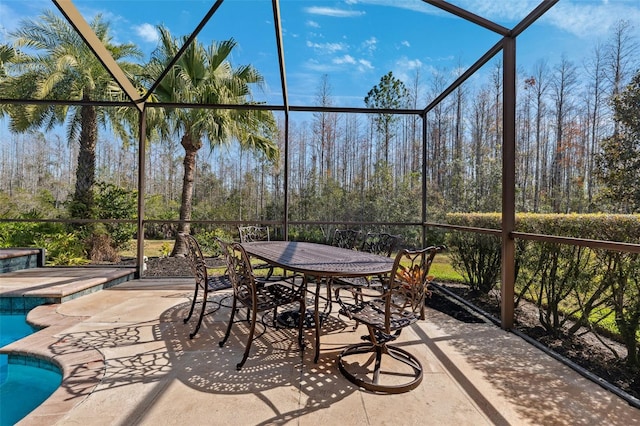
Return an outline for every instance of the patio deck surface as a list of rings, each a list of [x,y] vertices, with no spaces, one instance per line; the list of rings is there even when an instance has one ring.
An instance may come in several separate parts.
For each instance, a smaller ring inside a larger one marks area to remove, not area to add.
[[[183,324],[194,288],[192,279],[146,279],[129,281],[61,304],[41,306],[31,311],[28,320],[48,328],[3,348],[3,352],[14,351],[52,359],[63,367],[63,385],[42,405],[23,420],[20,425],[130,425],[211,424],[256,425],[279,424],[321,425],[435,424],[454,425],[561,425],[590,424],[629,425],[640,424],[640,411],[517,337],[489,323],[463,323],[432,309],[427,311],[427,319],[403,331],[401,347],[419,356],[425,371],[424,381],[417,389],[401,395],[377,395],[358,389],[339,373],[335,358],[345,345],[358,342],[365,329],[352,330],[353,323],[334,315],[324,325],[319,364],[314,364],[311,344],[301,356],[296,343],[295,330],[271,329],[255,341],[249,358],[241,371],[234,370],[243,350],[245,324],[236,324],[226,347],[219,347],[230,311],[226,307],[205,318],[201,331],[192,341],[187,337],[196,320]],[[307,342],[313,342],[311,331],[307,331]]]

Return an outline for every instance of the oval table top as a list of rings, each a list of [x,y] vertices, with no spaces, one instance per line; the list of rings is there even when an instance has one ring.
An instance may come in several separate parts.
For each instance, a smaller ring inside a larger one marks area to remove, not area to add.
[[[306,242],[284,241],[261,241],[257,242],[243,243],[243,247],[247,253],[266,262],[283,268],[287,270],[309,275],[351,277],[387,274],[393,269],[394,259],[370,253],[340,248],[328,245]]]

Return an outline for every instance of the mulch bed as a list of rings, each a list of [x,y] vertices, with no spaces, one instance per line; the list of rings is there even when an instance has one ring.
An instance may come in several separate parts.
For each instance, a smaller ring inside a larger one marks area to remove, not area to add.
[[[187,257],[155,257],[153,258],[148,258],[146,262],[146,269],[144,273],[144,277],[192,277],[193,275]],[[205,261],[208,267],[213,268],[223,267],[224,261],[218,258],[206,258]]]

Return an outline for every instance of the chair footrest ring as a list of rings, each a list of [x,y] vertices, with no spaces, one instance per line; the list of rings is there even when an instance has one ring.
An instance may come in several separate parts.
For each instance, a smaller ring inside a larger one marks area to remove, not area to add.
[[[423,367],[417,358],[408,352],[398,347],[390,345],[382,345],[376,346],[370,343],[360,343],[348,347],[340,354],[337,362],[340,372],[351,382],[360,387],[373,392],[394,394],[407,392],[417,387],[423,379]]]

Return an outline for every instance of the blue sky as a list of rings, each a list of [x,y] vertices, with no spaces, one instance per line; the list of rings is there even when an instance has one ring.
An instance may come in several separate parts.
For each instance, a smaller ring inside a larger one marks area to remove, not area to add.
[[[291,105],[314,105],[322,75],[327,74],[335,106],[361,106],[368,91],[390,70],[408,84],[418,70],[425,85],[434,72],[442,74],[447,85],[454,80],[456,70],[468,67],[500,39],[498,35],[444,12],[419,0],[352,0],[332,1],[280,0],[288,90]],[[640,0],[562,0],[518,39],[518,66],[525,70],[543,58],[553,65],[564,55],[579,66],[598,42],[605,43],[611,35],[612,28],[621,18],[635,23],[634,34],[640,41]],[[234,38],[238,43],[232,59],[235,65],[252,64],[264,75],[267,83],[265,92],[256,94],[257,98],[272,104],[282,104],[271,1],[262,0],[226,0],[198,37],[201,42]],[[74,0],[75,4],[88,21],[99,12],[111,23],[115,42],[135,42],[148,56],[157,43],[156,25],[163,24],[176,36],[189,35],[211,6],[214,0]],[[450,2],[506,27],[511,28],[537,6],[538,0],[454,0]],[[37,17],[45,8],[58,9],[48,0],[0,0],[0,41],[5,41],[8,33],[16,28],[21,19]],[[482,73],[490,73],[486,66]]]

